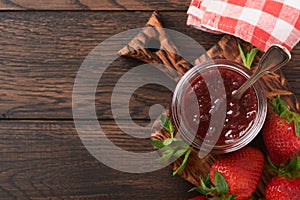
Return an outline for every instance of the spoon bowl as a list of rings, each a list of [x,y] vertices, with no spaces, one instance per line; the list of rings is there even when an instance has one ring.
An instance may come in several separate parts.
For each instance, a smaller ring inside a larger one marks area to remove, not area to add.
[[[238,89],[233,92],[233,97],[239,99],[244,92],[259,79],[264,75],[273,72],[277,70],[289,62],[291,58],[291,55],[289,51],[284,47],[278,44],[274,44],[265,52],[259,62],[258,68],[257,69],[253,75]]]

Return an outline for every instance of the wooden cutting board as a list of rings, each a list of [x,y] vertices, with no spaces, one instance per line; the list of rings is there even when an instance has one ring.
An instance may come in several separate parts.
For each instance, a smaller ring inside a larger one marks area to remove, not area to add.
[[[238,47],[237,42],[241,43],[248,50],[252,48],[252,45],[233,36],[228,35],[224,35],[219,42],[210,49],[203,55],[197,59],[192,64],[188,62],[183,58],[179,56],[179,51],[162,28],[161,18],[158,12],[155,11],[145,26],[152,27],[151,29],[146,29],[136,36],[129,44],[119,51],[120,56],[121,55],[132,57],[148,63],[157,63],[165,65],[165,69],[159,69],[170,76],[174,81],[178,81],[183,74],[195,65],[205,61],[208,59],[225,59],[237,62],[242,63]],[[286,101],[287,101],[292,110],[299,112],[299,103],[295,95],[290,90],[290,88],[281,70],[263,77],[263,86],[266,92],[268,99],[272,99],[278,95],[279,95]],[[197,150],[193,149],[188,160],[188,162],[183,172],[179,173],[180,176],[186,180],[197,186],[199,185],[199,177],[202,177],[208,173],[211,165],[222,155],[217,155],[209,154],[204,159],[200,159],[197,154]],[[256,190],[249,199],[263,199],[265,186],[271,176],[267,171],[264,171],[262,177]],[[169,133],[161,127],[159,119],[157,119],[153,126],[153,131],[151,134],[151,139],[156,140],[163,140],[171,136]],[[159,51],[153,52],[143,47],[150,41],[154,39],[161,41],[165,41],[160,43],[161,47]],[[257,147],[266,155],[266,153],[261,134],[259,134],[254,141],[252,141],[250,145]],[[182,161],[182,158],[180,158],[169,166],[175,171],[180,165]],[[258,61],[263,53],[259,53],[255,58],[253,65],[252,70],[255,71]],[[170,73],[174,68],[178,73]],[[168,110],[165,114],[169,115]]]

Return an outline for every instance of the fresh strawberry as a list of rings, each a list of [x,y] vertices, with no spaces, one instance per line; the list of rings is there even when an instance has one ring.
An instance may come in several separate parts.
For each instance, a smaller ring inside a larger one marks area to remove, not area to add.
[[[278,97],[270,103],[273,107],[274,111],[275,112],[268,115],[262,130],[263,134],[264,142],[266,146],[267,151],[273,163],[278,164],[285,162],[293,155],[300,150],[300,124],[299,126],[300,119],[300,115],[294,112],[291,112],[286,102],[285,102]]]
[[[299,157],[290,162],[286,167],[284,166],[283,168],[282,164],[278,167],[270,162],[272,171],[277,171],[278,175],[272,178],[267,184],[265,192],[266,200],[299,200],[300,198],[300,157]]]
[[[190,200],[207,200],[207,197],[205,196],[198,196],[196,197],[188,199]]]
[[[269,182],[266,187],[265,194],[266,200],[300,200],[300,178],[293,179],[289,179],[285,177],[274,176]]]
[[[202,193],[203,194],[218,197],[213,199],[231,199],[240,200],[247,199],[255,190],[259,182],[262,172],[264,165],[264,155],[257,149],[249,146],[235,152],[225,155],[216,161],[212,166],[210,170],[209,180],[212,182],[207,181],[207,176],[204,180],[200,180],[201,186],[193,189]]]

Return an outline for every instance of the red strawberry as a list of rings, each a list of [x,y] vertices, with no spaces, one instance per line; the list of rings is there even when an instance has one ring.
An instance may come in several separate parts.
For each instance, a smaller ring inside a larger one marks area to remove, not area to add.
[[[264,155],[257,149],[249,146],[235,152],[225,155],[215,162],[212,166],[210,170],[210,175],[203,180],[200,181],[201,186],[193,189],[203,194],[212,196],[217,197],[220,199],[231,199],[240,200],[247,199],[255,190],[259,182],[262,172],[264,165]]]
[[[267,184],[265,192],[266,200],[299,200],[300,198],[300,157],[298,157],[286,165],[280,164],[279,167],[278,167],[271,162],[270,163],[270,169],[278,173],[278,176],[273,177]]]
[[[300,115],[296,113],[290,111],[288,105],[278,97],[273,101],[271,103],[274,109],[274,113],[269,114],[266,120],[262,131],[263,133],[264,142],[266,146],[267,151],[273,163],[278,164],[285,162],[294,154],[300,150],[300,124],[299,126],[300,119]]]
[[[190,200],[207,200],[207,197],[205,196],[198,196],[196,197],[188,199]]]
[[[259,182],[262,172],[264,165],[264,157],[262,153],[258,149],[251,147],[246,147],[231,154],[228,154],[216,161],[212,166],[210,170],[210,177],[213,183],[214,181],[214,172],[217,171],[223,175],[226,180],[228,184],[229,190],[229,194],[237,194],[235,200],[244,199],[248,198],[255,190]]]
[[[285,177],[274,176],[269,182],[266,187],[265,194],[266,200],[300,200],[300,178],[293,179],[289,179]]]

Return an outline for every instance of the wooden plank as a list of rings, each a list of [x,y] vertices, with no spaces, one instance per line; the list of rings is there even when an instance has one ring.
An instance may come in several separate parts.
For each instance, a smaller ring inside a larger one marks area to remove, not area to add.
[[[152,0],[145,1],[137,0],[80,0],[76,1],[62,0],[42,1],[44,0],[0,0],[0,10],[105,10],[109,11],[114,10],[141,10],[145,11],[150,10],[177,10],[186,11],[190,2],[189,0],[162,0],[164,1]]]
[[[29,12],[2,12],[0,16],[0,27],[1,31],[0,40],[0,83],[1,87],[0,94],[0,118],[41,119],[72,119],[72,93],[74,80],[80,65],[89,52],[101,42],[113,35],[131,28],[142,27],[147,21],[151,13],[117,12],[41,12],[33,14]],[[98,119],[112,119],[110,108],[110,99],[113,86],[125,72],[142,63],[126,58],[121,58],[114,62],[99,85],[96,102]],[[132,99],[131,117],[137,119],[149,119],[148,110],[151,105],[158,103],[165,105],[171,94],[161,87],[152,87],[148,86],[139,90],[139,94]],[[167,28],[176,30],[190,36],[207,49],[217,42],[221,36],[202,32],[186,26],[185,22],[186,12],[161,12],[162,18]],[[299,75],[300,71],[298,64],[300,60],[300,44],[293,51],[293,60],[283,70],[296,95],[300,95]],[[181,42],[181,46],[186,48],[185,43],[177,39],[174,43]],[[125,114],[119,111],[118,118],[124,118]]]
[[[177,176],[172,177],[170,168],[165,168],[155,172],[139,174],[134,174],[126,173],[111,169],[102,164],[89,154],[81,142],[77,134],[73,121],[28,121],[24,120],[20,121],[10,120],[12,121],[1,121],[0,140],[0,194],[1,200],[22,199],[59,199],[63,198],[70,199],[116,199],[120,200],[124,199],[186,199],[196,194],[186,192],[193,186]],[[134,139],[120,131],[113,121],[101,121],[99,122],[112,142],[124,149],[130,151],[139,152],[152,151],[153,149],[148,140],[144,139]],[[127,127],[134,133],[138,132],[138,129],[131,127]],[[148,121],[138,121],[142,125],[146,125]],[[128,124],[124,121],[120,123],[125,126]],[[111,148],[108,146],[104,146],[100,148]]]
[[[131,28],[143,27],[152,13],[110,12],[43,12],[34,14],[26,12],[6,12],[0,14],[0,27],[2,33],[0,37],[0,82],[1,88],[0,95],[1,99],[0,110],[1,118],[31,118],[53,119],[57,118],[72,119],[72,95],[73,85],[77,71],[84,59],[92,49],[96,47],[99,43],[113,35]],[[97,112],[99,118],[111,118],[110,103],[110,96],[113,86],[124,73],[140,63],[132,59],[120,58],[110,67],[98,88],[97,99]],[[162,15],[167,28],[174,29],[192,36],[206,48],[217,42],[220,36],[205,33],[186,27],[185,22],[186,13],[163,12]],[[135,106],[131,117],[141,119],[148,118],[149,104],[165,102],[171,94],[158,87],[148,87],[148,90],[141,90],[141,94],[135,98],[136,102],[131,104]],[[120,117],[124,115],[120,112]],[[127,23],[133,21],[135,23]]]

